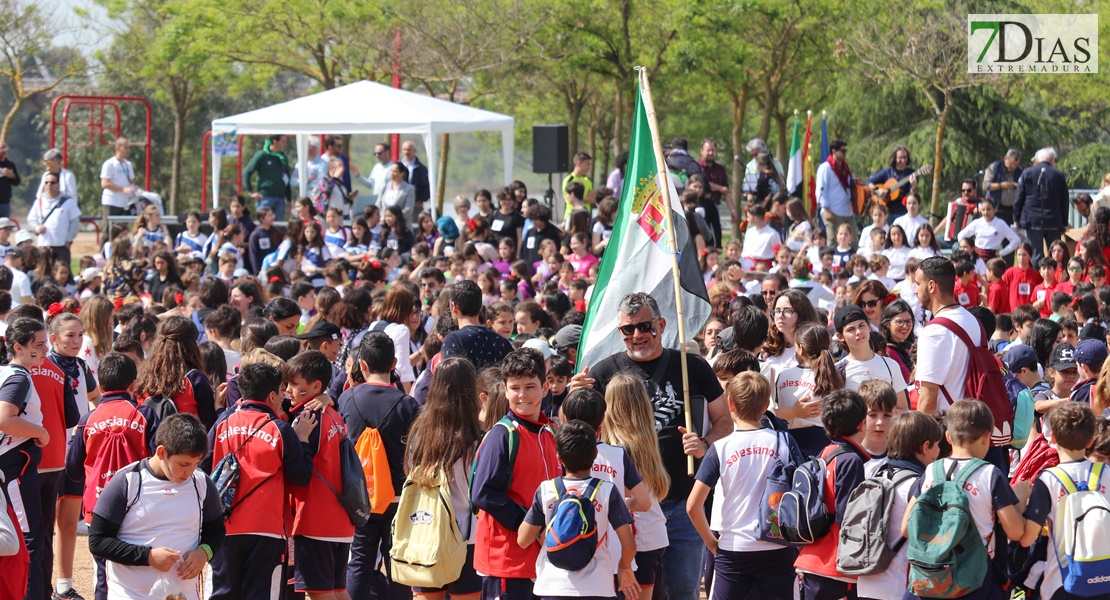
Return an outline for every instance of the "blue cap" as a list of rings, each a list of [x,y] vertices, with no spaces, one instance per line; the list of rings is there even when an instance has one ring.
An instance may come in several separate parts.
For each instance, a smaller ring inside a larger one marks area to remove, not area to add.
[[[1007,369],[1012,373],[1016,373],[1025,368],[1034,368],[1038,361],[1036,352],[1031,346],[1024,344],[1012,345],[1005,351],[1003,361]]]
[[[1091,339],[1087,339],[1079,342],[1074,353],[1074,358],[1075,362],[1093,367],[1095,370],[1100,369],[1107,358],[1108,354],[1107,346],[1104,342]]]

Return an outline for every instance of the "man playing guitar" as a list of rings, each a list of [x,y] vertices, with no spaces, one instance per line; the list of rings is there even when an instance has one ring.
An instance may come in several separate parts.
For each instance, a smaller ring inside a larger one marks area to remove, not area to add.
[[[868,180],[868,186],[874,191],[881,186],[886,187],[891,181],[898,182],[902,180],[908,180],[896,190],[889,190],[890,194],[887,204],[891,220],[907,213],[904,202],[906,196],[917,191],[917,177],[914,169],[910,167],[911,158],[909,150],[905,146],[895,145],[888,158],[888,167],[872,175]]]

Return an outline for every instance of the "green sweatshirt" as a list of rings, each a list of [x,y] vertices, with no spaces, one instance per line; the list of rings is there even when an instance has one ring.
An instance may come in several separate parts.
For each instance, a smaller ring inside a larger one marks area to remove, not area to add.
[[[256,191],[265,196],[283,198],[287,201],[291,201],[291,189],[289,185],[291,170],[283,155],[269,151],[269,142],[267,141],[265,149],[257,152],[252,158],[242,174],[242,186],[248,193]],[[258,183],[257,189],[250,183],[253,174],[257,174]]]

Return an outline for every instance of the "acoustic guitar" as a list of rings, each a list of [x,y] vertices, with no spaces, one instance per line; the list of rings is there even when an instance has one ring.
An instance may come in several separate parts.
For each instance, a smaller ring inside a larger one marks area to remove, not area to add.
[[[932,171],[932,165],[925,165],[908,176],[899,180],[891,178],[885,182],[875,185],[875,189],[886,189],[888,193],[885,198],[873,198],[873,190],[865,181],[853,179],[851,192],[852,208],[856,215],[865,215],[872,201],[885,206],[892,201],[896,201],[902,197],[901,187],[910,181],[910,177],[926,175]]]

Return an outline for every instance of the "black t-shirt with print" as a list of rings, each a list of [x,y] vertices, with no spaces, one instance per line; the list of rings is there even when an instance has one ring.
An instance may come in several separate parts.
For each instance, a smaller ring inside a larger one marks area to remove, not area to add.
[[[671,478],[671,487],[666,499],[683,499],[688,496],[694,480],[687,472],[687,460],[682,448],[681,436],[677,428],[686,424],[682,394],[682,379],[681,360],[677,350],[665,349],[665,354],[654,360],[639,362],[633,360],[623,351],[602,360],[590,367],[589,376],[595,380],[595,387],[604,394],[606,385],[617,373],[628,372],[641,378],[647,386],[653,407],[655,422],[663,464]],[[711,402],[724,394],[712,369],[702,356],[687,353],[690,395],[695,429],[703,436],[707,434],[708,412],[704,403]],[[667,363],[657,386],[653,378],[665,356]],[[701,407],[694,406],[694,402],[703,402]]]

